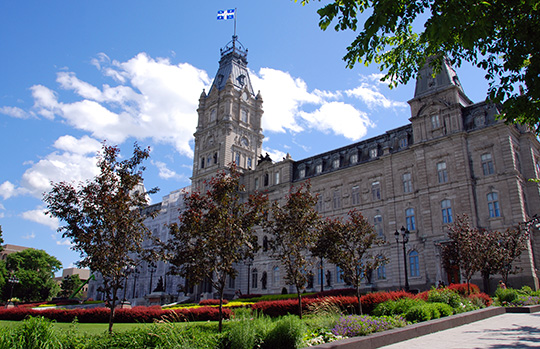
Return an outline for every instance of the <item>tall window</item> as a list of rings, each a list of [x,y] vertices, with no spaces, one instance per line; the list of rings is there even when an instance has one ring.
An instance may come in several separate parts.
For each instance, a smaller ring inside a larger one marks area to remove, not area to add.
[[[250,168],[252,167],[252,158],[250,157],[248,157],[247,162],[247,167]]]
[[[414,208],[410,208],[406,210],[406,222],[407,228],[409,231],[413,231],[416,230],[415,219]]]
[[[402,149],[406,148],[408,145],[408,139],[405,137],[404,137],[399,140],[399,148]]]
[[[409,264],[410,276],[412,277],[416,277],[420,276],[419,265],[419,255],[417,251],[411,251],[409,254]]]
[[[255,180],[255,188],[256,190],[259,189],[259,178],[255,178],[254,182]]]
[[[452,218],[452,211],[451,204],[450,200],[443,200],[441,203],[442,217],[443,223],[452,223],[453,219]]]
[[[353,186],[351,190],[351,204],[354,205],[359,205],[360,203],[360,190],[359,186]]]
[[[318,198],[318,200],[315,208],[317,212],[321,213],[323,210],[324,206],[323,199],[322,195],[319,195]]]
[[[278,185],[280,182],[280,172],[278,171],[279,172],[275,172],[275,183],[273,184]]]
[[[494,169],[492,160],[492,156],[491,153],[487,153],[482,155],[481,156],[481,160],[483,172],[484,175],[489,175],[494,173]]]
[[[404,173],[402,176],[403,187],[403,191],[404,193],[408,193],[412,192],[412,178],[411,173]]]
[[[382,280],[386,279],[386,268],[385,263],[383,263],[379,265],[377,269],[377,279]],[[383,259],[383,257],[381,256],[376,257],[379,259]]]
[[[252,285],[250,286],[254,289],[256,289],[258,286],[258,272],[256,268],[254,269],[253,269],[251,274],[252,278],[251,283]]]
[[[278,265],[273,268],[273,284],[274,286],[278,286],[280,281],[280,273]]]
[[[372,198],[375,202],[376,201],[381,199],[381,191],[380,182],[378,181],[376,181],[372,183],[372,190],[371,188],[372,194]]]
[[[439,115],[432,115],[431,118],[432,129],[436,129],[440,127],[440,122]]]
[[[300,169],[299,174],[299,178],[304,178],[305,176],[305,169]]]
[[[240,165],[240,154],[238,153],[236,153],[235,158],[235,163],[236,165]]]
[[[269,174],[267,173],[265,173],[263,177],[264,182],[264,186],[268,186],[269,184]]]
[[[322,172],[322,164],[317,164],[316,167],[316,173],[318,174]]]
[[[332,167],[335,169],[339,168],[340,164],[340,160],[339,158],[335,158],[332,162]]]
[[[439,183],[444,183],[448,182],[448,176],[446,162],[438,162],[437,165],[438,179]]]
[[[205,159],[203,156],[201,159],[201,163],[200,167],[202,170],[205,166]]]
[[[235,287],[235,278],[234,278],[230,276],[229,275],[228,286],[229,288],[234,289]]]
[[[488,207],[489,213],[490,218],[499,217],[500,217],[500,211],[498,199],[498,195],[495,191],[491,193],[487,194]]]
[[[333,194],[333,208],[335,209],[339,209],[341,206],[341,194],[340,190],[335,190]]]
[[[244,109],[242,109],[241,112],[241,121],[245,123],[249,122],[248,121],[248,114],[246,110]]]
[[[352,164],[356,164],[358,161],[358,155],[356,154],[352,154],[350,157],[350,163]]]
[[[378,214],[374,216],[374,230],[378,237],[384,240],[385,238],[383,228],[382,215]]]
[[[340,267],[338,266],[336,266],[336,283],[343,283],[344,281],[343,273]]]
[[[378,152],[377,148],[371,148],[369,154],[370,154],[370,158],[376,158],[378,154]]]

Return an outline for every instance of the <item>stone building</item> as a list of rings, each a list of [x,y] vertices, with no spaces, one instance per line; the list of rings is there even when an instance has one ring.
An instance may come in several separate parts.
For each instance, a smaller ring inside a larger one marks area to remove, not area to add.
[[[447,62],[434,78],[428,65],[419,72],[414,96],[409,102],[411,111],[410,124],[391,130],[379,136],[297,161],[288,157],[276,162],[261,154],[262,139],[261,119],[263,114],[261,93],[254,94],[247,69],[247,50],[234,38],[222,51],[218,71],[208,94],[203,91],[199,100],[192,183],[194,189],[200,188],[203,182],[234,161],[243,172],[242,179],[248,193],[258,190],[267,192],[271,200],[282,200],[292,187],[309,180],[312,186],[312,192],[319,195],[317,210],[325,217],[341,217],[354,207],[368,217],[377,232],[386,242],[377,252],[385,255],[389,261],[373,273],[365,289],[396,289],[404,286],[404,246],[397,243],[393,234],[403,226],[411,232],[405,253],[407,260],[408,280],[411,289],[424,290],[440,282],[459,282],[459,271],[445,272],[441,260],[441,245],[447,241],[447,226],[458,215],[467,214],[478,227],[495,230],[502,230],[528,220],[540,211],[540,185],[527,179],[540,177],[540,144],[534,133],[523,127],[507,125],[495,118],[499,111],[496,106],[485,102],[473,103],[466,95],[455,72]],[[244,293],[280,293],[284,287],[293,292],[285,283],[279,263],[271,257],[265,246],[267,239],[260,231],[259,242],[263,247],[254,261],[238,266],[239,278],[230,281],[226,293],[231,297],[237,289]],[[140,298],[150,291],[159,276],[165,280],[166,292],[178,293],[176,287],[184,282],[177,277],[166,275],[167,265],[159,261],[155,266],[142,266],[128,284],[127,298]],[[535,227],[530,243],[520,259],[521,273],[510,279],[514,286],[529,285],[538,289],[538,269],[540,265],[540,233]],[[177,209],[182,208],[181,190],[165,197],[155,208],[161,210],[159,217],[147,224],[162,238],[167,239],[167,230],[163,225],[177,220]],[[347,287],[337,267],[326,263],[313,270],[315,276],[306,291]],[[195,297],[211,290],[208,285],[201,285],[194,291]]]

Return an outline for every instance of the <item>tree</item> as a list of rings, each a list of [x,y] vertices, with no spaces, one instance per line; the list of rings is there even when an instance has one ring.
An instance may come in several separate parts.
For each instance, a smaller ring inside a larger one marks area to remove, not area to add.
[[[87,267],[101,275],[103,282],[101,289],[105,294],[110,313],[109,322],[109,332],[112,332],[113,323],[118,291],[122,287],[129,270],[142,260],[156,259],[155,250],[143,247],[143,241],[156,241],[144,223],[146,216],[142,211],[148,203],[148,194],[157,192],[157,187],[145,193],[142,185],[144,168],[141,163],[149,157],[149,149],[142,149],[135,143],[132,158],[119,161],[120,149],[115,146],[108,146],[104,144],[97,163],[100,173],[94,178],[83,183],[79,183],[77,187],[67,182],[53,183],[53,188],[44,197],[48,214],[65,222],[58,230],[63,233],[63,237],[71,240],[73,249],[79,252],[82,259],[77,263],[81,267]]]
[[[311,186],[309,182],[291,190],[284,205],[274,202],[271,208],[271,217],[266,223],[264,229],[271,235],[270,244],[273,256],[280,260],[285,269],[285,276],[286,284],[295,286],[297,294],[299,314],[302,318],[301,292],[311,273],[312,260],[308,254],[315,244],[320,226],[320,218],[315,208],[317,197],[310,194]]]
[[[3,289],[6,282],[7,273],[6,264],[4,260],[0,260],[0,289]],[[3,245],[4,242],[2,228],[0,225],[0,252],[4,250],[4,246]]]
[[[470,256],[473,258],[477,258],[479,265],[479,269],[483,282],[483,291],[490,294],[490,287],[489,282],[492,275],[496,274],[501,270],[504,253],[501,247],[501,233],[497,231],[491,231],[483,229],[476,229],[475,232],[476,235],[474,239],[477,245],[476,256]]]
[[[18,279],[18,283],[14,284],[8,283],[3,295],[6,299],[8,294],[11,295],[11,287],[13,287],[13,296],[25,301],[41,301],[50,299],[56,295],[58,288],[54,278],[54,273],[60,270],[62,265],[60,261],[54,257],[41,250],[30,248],[19,252],[8,254],[6,260],[6,267],[11,273],[11,277]]]
[[[381,265],[387,262],[387,259],[380,255],[374,255],[370,253],[373,247],[381,245],[385,242],[380,240],[372,227],[359,211],[353,210],[348,213],[349,219],[346,221],[328,219],[324,223],[321,235],[326,246],[326,256],[330,262],[341,268],[344,278],[348,280],[355,288],[358,301],[358,311],[362,315],[362,309],[360,299],[360,289],[362,280],[367,278],[370,273]]]
[[[228,172],[221,171],[206,184],[208,188],[206,193],[194,192],[184,197],[186,209],[180,213],[179,224],[173,224],[170,228],[170,238],[164,249],[172,266],[171,272],[185,277],[190,284],[197,284],[205,280],[209,281],[219,294],[219,331],[222,331],[222,311],[224,291],[227,277],[234,279],[237,275],[236,265],[243,260],[253,257],[258,248],[257,237],[254,230],[264,217],[267,207],[267,197],[259,193],[251,195],[245,201],[242,195],[244,188],[239,184],[240,174],[234,164]]]
[[[344,58],[348,67],[352,68],[357,62],[366,64],[377,63],[381,71],[387,71],[383,80],[389,80],[391,86],[406,83],[418,73],[428,57],[438,57],[432,64],[440,68],[444,56],[448,56],[454,66],[460,66],[463,61],[469,62],[485,71],[489,86],[488,96],[494,103],[503,103],[504,114],[500,116],[508,122],[527,124],[540,135],[540,79],[540,7],[537,0],[501,0],[479,1],[472,0],[452,1],[437,0],[427,1],[404,0],[400,1],[372,0],[335,0],[317,11],[320,17],[319,27],[325,31],[336,19],[334,29],[338,31],[351,30],[359,34],[350,45]],[[365,21],[359,17],[365,13]],[[310,1],[303,0],[302,5]]]
[[[527,224],[520,226],[517,228],[510,228],[501,233],[499,240],[500,254],[499,263],[500,263],[498,272],[501,276],[505,284],[508,285],[508,278],[510,274],[516,274],[522,269],[513,265],[513,264],[527,247],[529,239],[529,234]]]
[[[465,215],[456,217],[454,223],[450,224],[449,228],[448,236],[450,240],[442,246],[442,256],[443,262],[447,271],[454,265],[459,266],[460,270],[466,281],[467,285],[467,292],[470,293],[470,281],[475,272],[480,271],[480,264],[477,255],[478,248],[477,229],[472,227],[468,216]]]
[[[79,288],[82,284],[83,282],[80,278],[78,274],[75,274],[71,275],[67,275],[62,279],[60,287],[61,288],[60,295],[62,297],[67,298],[71,296],[72,296],[73,292]]]

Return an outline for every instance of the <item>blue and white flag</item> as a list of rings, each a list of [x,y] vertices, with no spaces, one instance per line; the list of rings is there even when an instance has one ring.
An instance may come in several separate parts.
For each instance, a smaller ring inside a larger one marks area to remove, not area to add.
[[[234,19],[235,13],[235,9],[230,9],[226,10],[218,10],[217,19],[218,20],[223,20]]]

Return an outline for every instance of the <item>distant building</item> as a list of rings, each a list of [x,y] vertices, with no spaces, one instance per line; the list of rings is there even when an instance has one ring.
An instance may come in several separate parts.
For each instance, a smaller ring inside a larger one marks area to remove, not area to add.
[[[234,161],[243,173],[242,181],[248,192],[265,191],[273,201],[283,201],[291,188],[310,179],[313,193],[320,195],[317,210],[325,217],[341,217],[354,208],[362,212],[370,221],[381,238],[387,242],[376,250],[390,261],[376,270],[366,279],[365,290],[402,288],[404,284],[403,248],[395,242],[394,233],[403,226],[411,232],[406,252],[410,289],[425,290],[441,282],[460,282],[459,270],[445,270],[441,258],[441,246],[447,242],[447,227],[458,215],[467,214],[476,226],[494,230],[503,230],[528,220],[540,211],[540,185],[527,179],[540,177],[540,144],[534,134],[524,127],[509,125],[495,118],[500,112],[497,106],[483,102],[473,103],[466,95],[455,72],[447,61],[442,67],[442,71],[434,77],[428,65],[420,70],[413,98],[409,102],[411,110],[410,124],[391,130],[372,138],[297,161],[287,157],[276,162],[262,155],[262,95],[253,91],[247,68],[247,52],[235,38],[222,51],[218,71],[208,94],[203,91],[199,99],[198,122],[195,139],[192,185],[193,191],[203,187],[203,182]],[[229,280],[226,294],[231,298],[239,288],[243,293],[279,293],[285,287],[289,292],[294,290],[285,284],[283,268],[270,254],[265,245],[268,238],[260,231],[259,242],[263,247],[253,262],[238,265],[239,278]],[[166,293],[183,295],[177,288],[185,283],[180,277],[167,275],[167,263],[158,262],[152,265],[141,265],[127,283],[126,297],[136,302],[152,291],[159,279],[163,277]],[[538,290],[538,270],[540,266],[540,231],[534,227],[530,241],[520,260],[521,272],[511,277],[512,286],[528,285]],[[148,227],[163,240],[168,238],[167,224],[174,222],[183,206],[182,191],[178,190],[163,198],[163,202],[151,207],[162,210],[156,219],[147,221]],[[338,267],[325,263],[313,269],[314,277],[305,289],[313,291],[347,287]],[[210,285],[197,285],[188,296],[198,299],[203,293],[212,293]],[[90,295],[97,291],[91,286]]]
[[[29,247],[20,246],[11,244],[6,244],[2,246],[4,250],[0,251],[0,258],[1,260],[5,260],[9,254],[23,251],[24,250],[29,249]]]
[[[77,268],[71,267],[73,268],[69,268],[63,269],[61,277],[55,277],[55,281],[60,284],[65,277],[74,275],[78,275],[81,281],[86,282],[90,277],[90,271],[89,269],[85,269]],[[82,292],[82,297],[83,299],[87,297],[88,285],[88,284],[83,287]]]

